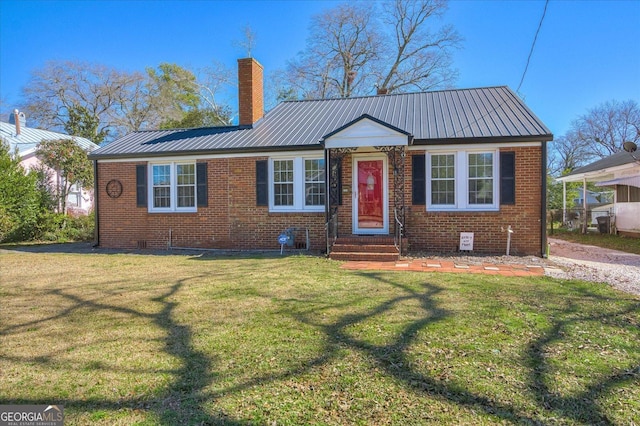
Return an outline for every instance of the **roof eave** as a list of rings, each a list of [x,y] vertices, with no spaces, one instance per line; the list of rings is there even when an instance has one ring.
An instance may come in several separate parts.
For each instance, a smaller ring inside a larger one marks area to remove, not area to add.
[[[547,142],[553,140],[553,134],[544,134],[542,135],[510,136],[503,136],[497,137],[493,136],[489,137],[470,137],[452,138],[430,139],[414,139],[413,144],[416,145],[449,145],[469,144],[492,143],[514,143],[537,142]]]
[[[192,150],[153,152],[145,152],[118,154],[109,154],[89,155],[90,160],[117,160],[129,159],[134,160],[142,158],[157,158],[183,156],[193,156],[216,155],[248,153],[253,153],[258,154],[268,152],[289,151],[296,150],[305,151],[322,149],[321,144],[311,144],[309,145],[285,146],[259,147],[236,148],[224,149]]]

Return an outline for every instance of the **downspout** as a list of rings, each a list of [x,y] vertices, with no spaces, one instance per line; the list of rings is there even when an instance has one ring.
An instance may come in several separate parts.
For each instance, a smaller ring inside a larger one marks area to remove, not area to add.
[[[324,148],[325,170],[325,234],[326,256],[329,256],[329,249],[330,251],[329,243],[330,237],[329,239],[330,204],[330,184],[329,180],[331,175],[330,171],[331,165],[329,164],[330,158],[328,154],[328,149]]]
[[[586,234],[588,229],[587,214],[587,182],[586,177],[587,176],[583,177],[583,225],[582,234]]]
[[[566,181],[563,180],[563,207],[562,226],[566,225],[567,221],[567,205],[566,201],[567,193],[566,185]]]
[[[541,258],[547,258],[547,246],[546,225],[547,211],[546,213],[547,203],[547,142],[542,140],[541,151],[541,178],[542,176],[541,194]]]
[[[100,192],[98,188],[98,164],[97,160],[94,160],[94,208],[94,242],[93,247],[97,247],[100,245],[99,234],[99,194]]]

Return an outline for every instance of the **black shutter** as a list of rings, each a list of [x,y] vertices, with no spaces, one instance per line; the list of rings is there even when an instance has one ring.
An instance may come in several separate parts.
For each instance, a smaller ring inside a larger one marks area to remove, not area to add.
[[[256,160],[256,205],[261,206],[268,206],[268,193],[268,160]]]
[[[424,155],[414,155],[412,158],[412,205],[426,205],[426,163]]]
[[[500,204],[515,204],[515,152],[500,152]]]
[[[137,207],[147,207],[147,165],[136,165],[136,193]]]
[[[207,167],[207,163],[196,163],[197,187],[197,207],[208,207],[208,182]]]

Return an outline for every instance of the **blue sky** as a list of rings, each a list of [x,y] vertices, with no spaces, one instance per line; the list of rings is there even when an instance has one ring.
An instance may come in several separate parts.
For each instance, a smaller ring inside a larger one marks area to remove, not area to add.
[[[166,61],[190,68],[206,67],[214,59],[235,70],[236,59],[245,55],[233,42],[242,39],[242,28],[249,24],[257,35],[257,44],[252,55],[263,64],[266,73],[282,67],[305,46],[310,17],[338,3],[333,1],[222,1],[200,0],[168,1],[93,1],[60,1],[0,0],[0,97],[4,114],[20,103],[20,90],[27,82],[31,71],[42,67],[48,60],[77,60],[103,64],[127,71],[140,71]],[[572,120],[604,101],[632,99],[640,103],[640,1],[573,1],[551,0],[520,93],[529,107],[542,119],[557,137],[566,132]],[[544,8],[544,0],[516,1],[452,0],[443,21],[454,25],[465,39],[462,49],[455,53],[454,63],[461,74],[456,87],[464,88],[484,86],[507,85],[516,90],[522,76],[534,36]],[[236,100],[229,97],[230,104],[235,108]]]

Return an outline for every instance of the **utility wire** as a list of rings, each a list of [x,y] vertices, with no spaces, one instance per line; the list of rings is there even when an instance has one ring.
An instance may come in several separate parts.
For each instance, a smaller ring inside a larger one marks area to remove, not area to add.
[[[549,5],[549,0],[546,0],[543,13],[538,26],[529,54],[524,71],[516,92],[519,93],[529,66],[530,61],[532,56],[537,39],[539,33],[544,19],[546,14],[548,3]]]

